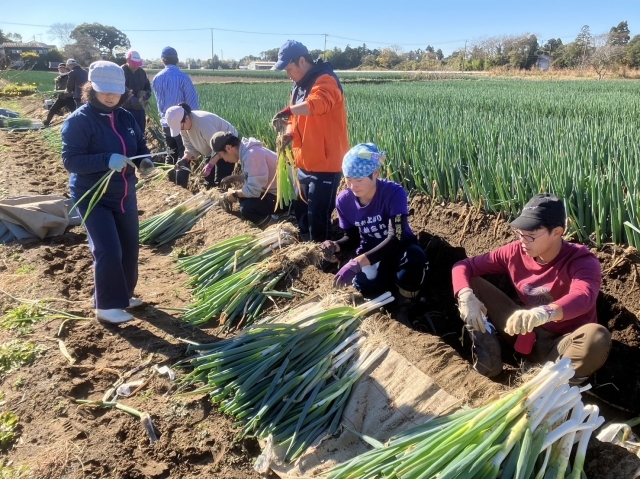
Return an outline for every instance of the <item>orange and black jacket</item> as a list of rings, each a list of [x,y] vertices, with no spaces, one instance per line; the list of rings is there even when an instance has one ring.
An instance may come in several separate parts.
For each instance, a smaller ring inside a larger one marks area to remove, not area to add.
[[[318,59],[314,66],[301,80],[294,85],[291,98],[291,105],[299,104],[306,101],[311,113],[310,117],[295,115],[291,117],[290,123],[293,128],[293,143],[292,148],[296,166],[308,172],[327,173],[337,173],[342,171],[342,161],[344,156],[349,149],[346,115],[345,100],[341,84],[330,65]]]

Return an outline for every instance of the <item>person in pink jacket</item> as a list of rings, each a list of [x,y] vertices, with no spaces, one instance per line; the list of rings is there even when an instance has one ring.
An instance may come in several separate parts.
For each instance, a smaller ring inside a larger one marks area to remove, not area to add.
[[[569,357],[575,370],[574,383],[582,382],[602,366],[608,356],[611,344],[611,335],[605,327],[597,323],[596,301],[601,285],[602,274],[599,260],[584,246],[566,242],[563,238],[566,221],[565,205],[557,196],[542,193],[532,198],[525,206],[520,216],[510,224],[517,240],[489,253],[466,259],[455,264],[452,271],[454,294],[458,300],[460,313],[472,338],[474,367],[480,373],[491,378],[502,372],[501,347],[500,341],[524,356],[529,362],[538,363]],[[480,276],[497,273],[507,274],[516,289],[520,305]]]

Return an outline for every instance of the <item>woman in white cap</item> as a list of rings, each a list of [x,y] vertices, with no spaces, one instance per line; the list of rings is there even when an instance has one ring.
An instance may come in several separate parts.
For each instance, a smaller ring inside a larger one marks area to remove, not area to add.
[[[98,61],[91,64],[87,81],[82,91],[84,104],[68,117],[62,128],[62,157],[64,166],[71,174],[69,185],[72,199],[76,202],[110,170],[114,171],[106,191],[89,216],[85,216],[89,202],[89,197],[79,204],[78,211],[84,219],[94,260],[94,295],[97,319],[109,323],[123,323],[134,318],[125,309],[141,305],[141,301],[133,296],[138,277],[139,226],[135,185],[137,181],[135,174],[136,166],[144,178],[154,170],[153,162],[148,158],[128,159],[136,156],[149,154],[144,135],[132,115],[121,107],[129,95],[125,87],[125,76],[123,70],[113,62]]]
[[[223,161],[218,161],[217,155],[212,152],[211,139],[217,132],[229,132],[238,137],[237,129],[227,121],[215,114],[199,110],[192,110],[188,104],[180,103],[179,105],[168,108],[165,116],[165,120],[169,126],[172,137],[181,136],[185,151],[183,157],[177,162],[177,167],[183,166],[188,167],[190,161],[201,155],[205,157],[205,164],[203,175],[209,186],[218,186],[222,180],[233,173],[234,164]]]

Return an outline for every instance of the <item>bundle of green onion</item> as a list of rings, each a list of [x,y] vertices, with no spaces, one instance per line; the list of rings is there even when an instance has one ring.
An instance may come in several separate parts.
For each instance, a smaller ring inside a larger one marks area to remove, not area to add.
[[[140,222],[140,244],[149,244],[162,245],[180,236],[191,229],[198,220],[207,213],[208,210],[216,204],[212,197],[204,192],[194,196],[165,212]]]
[[[365,437],[375,448],[330,471],[326,476],[331,479],[380,478],[416,479],[421,478],[483,478],[552,479],[560,478],[581,479],[584,475],[583,469],[587,446],[591,433],[602,424],[603,420],[598,414],[598,407],[582,405],[580,393],[587,388],[569,387],[568,380],[575,374],[569,359],[565,358],[557,363],[547,363],[535,377],[508,395],[480,408],[462,411],[431,420],[424,424],[393,437],[384,445]],[[575,442],[578,443],[572,470],[568,472],[570,455]]]
[[[33,123],[31,119],[25,118],[0,118],[0,127],[10,129],[27,128],[31,127]]]
[[[274,250],[293,243],[293,226],[286,224],[272,226],[259,233],[242,235],[225,240],[212,246],[200,254],[178,260],[179,267],[191,276],[190,285],[196,285],[200,291],[209,285],[226,277],[250,265],[255,264],[272,254]]]
[[[286,322],[256,325],[244,331],[238,336],[208,345],[193,345],[188,348],[202,353],[198,356],[185,360],[180,364],[193,366],[194,370],[182,380],[183,387],[204,383],[202,387],[189,394],[209,393],[212,401],[219,404],[220,410],[237,418],[243,427],[241,436],[272,437],[277,444],[287,446],[285,461],[294,460],[318,437],[326,430],[331,434],[337,429],[343,411],[354,383],[387,349],[365,350],[351,366],[347,365],[348,360],[357,352],[363,340],[357,330],[361,317],[394,300],[390,293],[357,307],[339,306],[326,310],[319,305],[289,315]]]
[[[81,226],[84,226],[90,214],[97,204],[107,191],[110,181],[116,170],[109,170],[75,203],[69,213],[70,215],[85,198],[91,194],[89,204],[82,218]]]
[[[280,134],[276,141],[278,156],[276,173],[275,177],[277,180],[276,207],[275,212],[290,205],[291,201],[297,199],[298,195],[295,183],[296,170],[294,164],[293,152],[290,144],[286,146],[282,147],[282,137]]]
[[[155,169],[153,173],[148,177],[141,180],[137,182],[135,187],[137,191],[148,185],[152,185],[160,182],[166,179],[170,171],[174,171],[175,167],[174,165],[162,163],[154,162]]]
[[[280,280],[296,266],[313,262],[315,248],[305,245],[293,245],[280,250],[273,258],[267,258],[256,264],[243,266],[229,276],[219,280],[200,285],[195,289],[194,294],[196,301],[187,308],[183,319],[192,325],[198,325],[206,323],[214,318],[219,317],[220,332],[225,332],[235,328],[239,329],[248,326],[257,320],[267,298],[280,297],[293,298],[293,294],[273,290]]]

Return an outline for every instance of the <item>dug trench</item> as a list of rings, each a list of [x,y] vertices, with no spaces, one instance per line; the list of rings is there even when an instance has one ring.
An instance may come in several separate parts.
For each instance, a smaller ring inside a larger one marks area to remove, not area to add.
[[[185,356],[185,341],[210,342],[217,340],[216,327],[188,328],[173,308],[183,308],[191,301],[184,274],[175,270],[175,256],[192,253],[221,240],[253,229],[235,215],[214,208],[190,232],[172,243],[158,248],[142,247],[140,253],[140,277],[137,293],[147,304],[134,312],[136,320],[121,327],[105,326],[92,319],[92,259],[83,230],[76,226],[60,237],[0,247],[0,288],[15,297],[65,299],[56,306],[87,318],[66,323],[61,337],[75,364],[65,359],[58,346],[59,319],[35,326],[31,332],[19,338],[45,346],[41,355],[35,362],[0,377],[0,389],[5,395],[2,411],[11,410],[20,417],[19,438],[1,457],[15,466],[26,464],[33,478],[121,478],[214,477],[223,479],[259,477],[250,466],[260,450],[254,439],[236,440],[238,428],[203,396],[175,398],[176,385],[165,376],[150,373],[147,367],[131,379],[148,378],[143,390],[122,402],[150,414],[159,440],[151,446],[138,420],[119,410],[77,407],[76,399],[99,400],[121,375],[143,364],[171,365]],[[459,259],[484,252],[510,241],[507,223],[461,204],[438,204],[421,195],[411,200],[411,223],[430,259],[430,270],[422,301],[412,310],[412,329],[400,324],[387,312],[378,313],[379,330],[388,343],[464,405],[477,406],[509,388],[521,374],[519,359],[505,354],[506,370],[497,380],[489,380],[475,373],[470,365],[470,344],[459,342],[462,327],[451,292],[450,267]],[[633,252],[609,246],[596,252],[605,273],[598,309],[600,321],[612,331],[614,344],[609,360],[593,379],[593,391],[584,398],[601,406],[607,419],[623,419],[640,414],[640,328],[636,314],[640,309],[640,285],[636,285],[637,258]],[[67,195],[67,173],[41,133],[7,134],[0,132],[0,187],[5,195],[44,194]],[[592,441],[587,458],[586,472],[589,478],[628,478],[640,467],[640,460],[622,448]],[[167,181],[138,191],[140,217],[145,218],[163,211],[192,195]],[[332,274],[312,266],[297,271],[281,283],[281,289],[294,287],[311,295],[332,293]],[[20,105],[33,115],[41,114],[32,100],[24,100]],[[17,336],[16,331],[0,330],[2,343]],[[3,308],[15,306],[6,296],[0,300]]]

